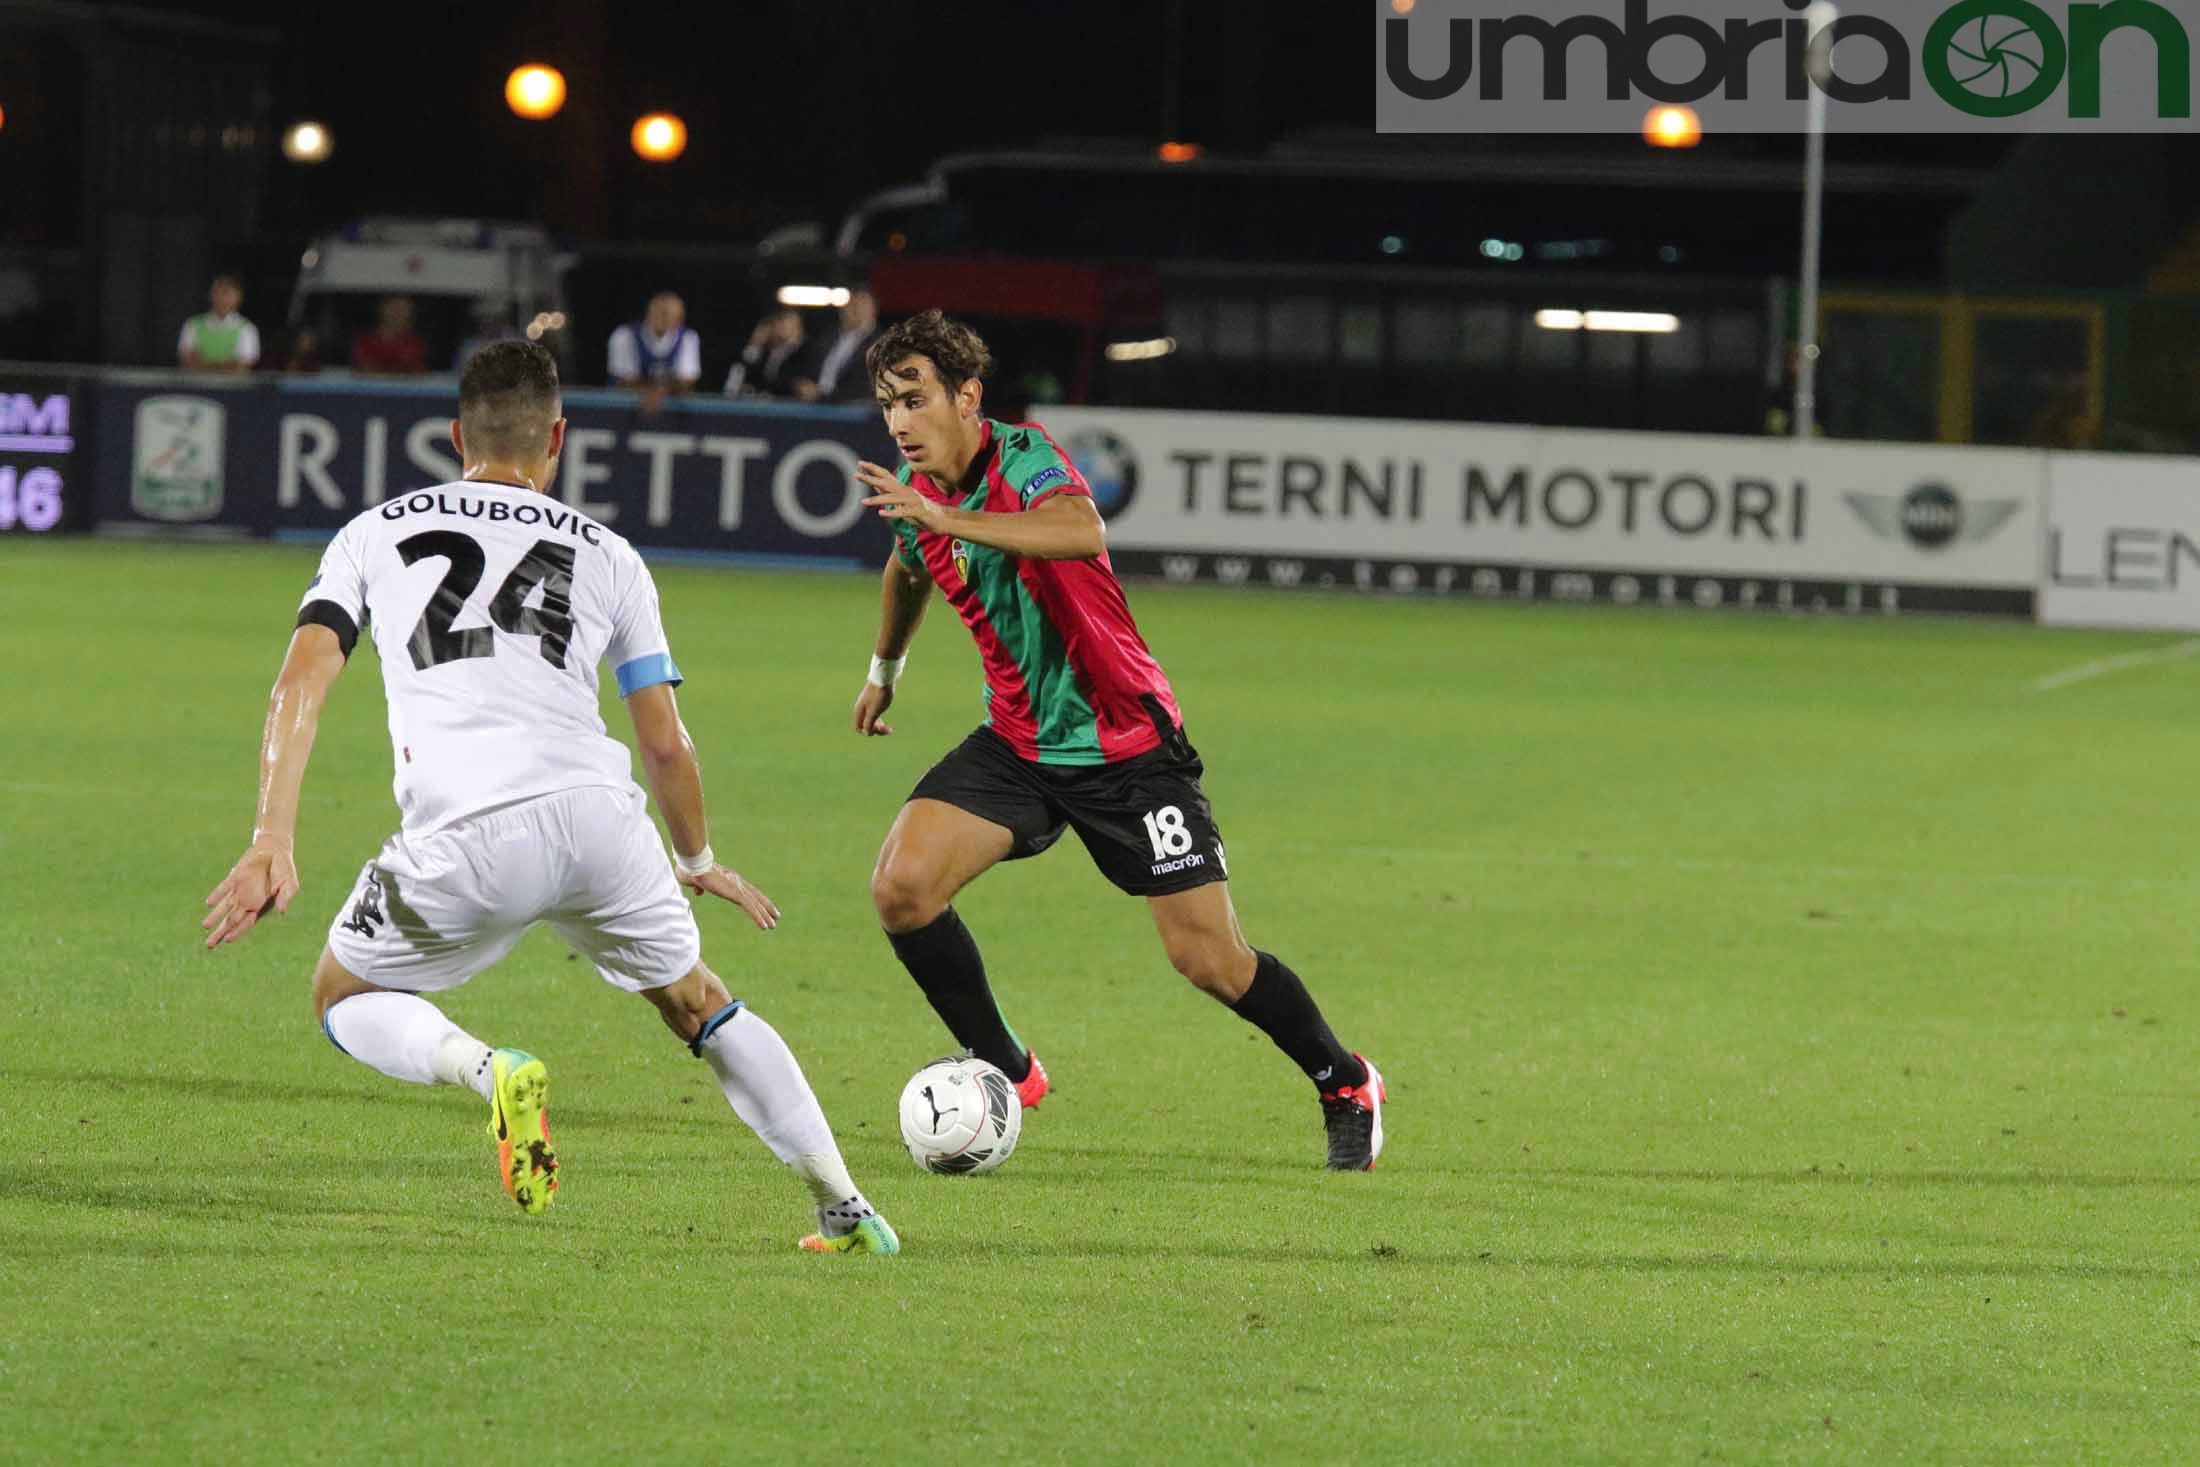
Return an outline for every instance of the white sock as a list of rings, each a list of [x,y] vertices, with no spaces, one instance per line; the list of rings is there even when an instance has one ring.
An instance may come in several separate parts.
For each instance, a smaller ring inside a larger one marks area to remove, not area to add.
[[[780,1160],[798,1171],[820,1209],[857,1210],[855,1222],[871,1213],[847,1171],[821,1107],[795,1057],[776,1030],[745,1007],[720,1026],[700,1045],[700,1055],[709,1063],[736,1115],[751,1127]]]
[[[412,994],[382,992],[351,995],[329,1007],[323,1018],[328,1032],[346,1054],[392,1078],[412,1083],[468,1085],[486,1098],[490,1087],[489,1048],[460,1029],[435,1006]]]
[[[454,1026],[437,1048],[434,1063],[436,1078],[440,1083],[465,1086],[472,1089],[485,1100],[492,1100],[494,1090],[493,1049]]]

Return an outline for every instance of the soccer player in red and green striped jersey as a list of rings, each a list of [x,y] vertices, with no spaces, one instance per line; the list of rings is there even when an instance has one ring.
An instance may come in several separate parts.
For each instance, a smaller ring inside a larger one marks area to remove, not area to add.
[[[1000,1014],[976,942],[951,904],[961,888],[1000,861],[1037,855],[1073,828],[1102,872],[1122,890],[1146,898],[1170,960],[1181,974],[1267,1034],[1319,1090],[1331,1169],[1369,1170],[1382,1146],[1383,1081],[1373,1066],[1338,1042],[1300,978],[1274,956],[1248,946],[1229,898],[1223,843],[1199,781],[1203,770],[1168,681],[1140,635],[1106,553],[1104,527],[1081,475],[1040,426],[993,421],[980,411],[990,356],[973,330],[932,310],[888,330],[869,346],[866,366],[903,463],[898,473],[866,462],[858,475],[897,537],[883,577],[881,621],[870,674],[853,710],[859,735],[892,734],[883,717],[931,593],[936,586],[977,639],[986,673],[986,721],[921,780],[888,833],[873,875],[874,905],[895,951],[960,1044],[1008,1074],[1027,1108],[1038,1104],[1050,1085],[1044,1068]]]

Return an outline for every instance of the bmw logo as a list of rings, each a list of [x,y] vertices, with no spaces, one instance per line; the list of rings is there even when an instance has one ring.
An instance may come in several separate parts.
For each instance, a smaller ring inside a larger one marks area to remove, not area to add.
[[[1103,516],[1112,518],[1125,510],[1135,498],[1138,481],[1138,463],[1130,447],[1118,436],[1104,429],[1092,428],[1070,434],[1066,446],[1070,455],[1092,492],[1096,506]]]

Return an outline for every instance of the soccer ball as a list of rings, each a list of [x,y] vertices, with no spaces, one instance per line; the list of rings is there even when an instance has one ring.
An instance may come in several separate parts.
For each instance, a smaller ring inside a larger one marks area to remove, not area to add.
[[[913,1160],[925,1170],[943,1174],[970,1174],[994,1170],[1010,1156],[1021,1133],[1021,1103],[1014,1086],[1002,1070],[984,1060],[966,1056],[941,1058],[925,1065],[907,1082],[899,1102],[900,1133]]]

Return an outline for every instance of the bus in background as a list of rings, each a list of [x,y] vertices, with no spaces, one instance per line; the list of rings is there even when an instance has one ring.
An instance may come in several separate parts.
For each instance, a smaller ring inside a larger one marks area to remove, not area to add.
[[[1224,410],[1288,411],[1710,432],[1759,433],[1785,356],[1799,177],[1784,159],[1743,155],[1645,163],[1640,141],[1507,138],[1508,150],[1441,149],[1376,157],[1313,146],[1251,158],[1216,158],[1192,149],[983,153],[944,158],[924,183],[877,193],[845,217],[834,246],[851,271],[863,270],[888,317],[936,304],[977,324],[1027,389],[1057,388],[1061,401]],[[1879,278],[1934,280],[1940,267],[1938,229],[1979,183],[1975,170],[1861,164],[1834,178],[1835,189],[1900,198],[1925,227],[1874,240],[1868,267]],[[1865,266],[1833,251],[1827,270]]]

